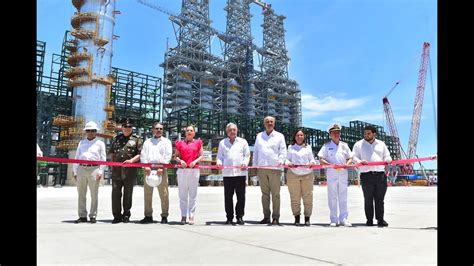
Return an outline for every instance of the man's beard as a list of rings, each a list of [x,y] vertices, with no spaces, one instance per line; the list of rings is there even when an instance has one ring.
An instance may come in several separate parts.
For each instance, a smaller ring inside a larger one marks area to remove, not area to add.
[[[366,137],[368,138],[363,138],[368,142],[372,141],[375,137],[374,136],[371,138]]]

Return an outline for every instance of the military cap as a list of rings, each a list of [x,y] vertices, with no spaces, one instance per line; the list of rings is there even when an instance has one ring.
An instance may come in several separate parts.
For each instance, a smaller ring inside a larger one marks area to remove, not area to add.
[[[123,126],[133,126],[134,121],[130,118],[122,118],[120,121],[120,122],[122,125]]]

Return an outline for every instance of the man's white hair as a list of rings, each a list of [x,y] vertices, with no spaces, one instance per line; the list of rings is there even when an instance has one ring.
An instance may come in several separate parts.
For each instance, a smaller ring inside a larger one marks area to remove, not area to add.
[[[231,122],[227,124],[226,127],[226,132],[230,127],[235,126],[236,129],[238,129],[237,125],[234,123]]]
[[[264,117],[264,121],[268,118],[270,118],[274,120],[272,121],[276,121],[276,118],[272,116],[268,115],[269,116]]]

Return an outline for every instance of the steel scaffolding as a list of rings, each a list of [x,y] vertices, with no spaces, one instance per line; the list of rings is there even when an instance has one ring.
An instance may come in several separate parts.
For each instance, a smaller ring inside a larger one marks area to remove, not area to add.
[[[226,71],[224,75],[227,81],[224,93],[224,108],[227,113],[232,114],[245,114],[252,118],[256,115],[255,100],[258,96],[254,84],[250,82],[250,78],[254,74],[253,63],[253,51],[247,46],[235,41],[226,41],[224,48],[224,66]],[[227,36],[238,36],[243,40],[250,43],[252,42],[251,29],[251,21],[250,6],[251,0],[228,0],[227,5],[224,9],[227,13],[227,17],[226,32]]]
[[[211,54],[210,43],[211,32],[197,25],[210,25],[209,14],[209,4],[208,0],[182,0],[181,16],[197,22],[195,23],[184,23],[180,20],[172,20],[175,33],[177,40],[177,46],[166,51],[164,61],[161,65],[164,69],[164,92],[163,96],[164,102],[164,117],[168,117],[172,113],[188,107],[193,106],[208,110],[222,110],[222,75],[223,71],[221,59]]]
[[[81,119],[72,120],[73,89],[70,85],[67,75],[71,68],[67,61],[70,55],[77,50],[75,40],[67,30],[63,40],[61,54],[53,54],[49,76],[45,76],[41,68],[37,66],[37,142],[45,155],[53,155],[61,157],[67,157],[67,149],[75,149],[79,140],[82,136],[82,129],[70,122],[84,123]],[[134,118],[139,128],[148,128],[156,120],[160,120],[161,86],[161,78],[128,70],[112,67],[111,75],[114,79],[111,88],[109,106],[114,106],[112,119],[116,121],[125,116]],[[44,56],[45,42],[37,41],[37,57]]]
[[[263,56],[263,61],[261,66],[262,72],[262,76],[260,77],[264,107],[265,113],[276,117],[278,121],[299,126],[302,124],[301,115],[301,93],[296,81],[289,79],[288,72],[288,64],[289,60],[285,44],[285,30],[283,24],[283,20],[287,17],[279,15],[276,15],[273,9],[266,9],[263,13],[264,17],[263,30],[263,48],[276,54],[276,56],[267,55]]]
[[[36,84],[37,92],[39,89],[39,85],[41,84],[42,80],[44,64],[44,60],[45,54],[46,43],[41,41],[37,41],[36,50],[36,71],[37,75],[36,80]]]
[[[145,74],[113,67],[112,68],[112,76],[115,82],[112,84],[111,103],[115,107],[115,111],[113,115],[113,120],[118,121],[124,117],[130,117],[137,121],[136,127],[141,128],[146,128],[152,125],[153,121],[158,121],[160,118],[161,78]]]

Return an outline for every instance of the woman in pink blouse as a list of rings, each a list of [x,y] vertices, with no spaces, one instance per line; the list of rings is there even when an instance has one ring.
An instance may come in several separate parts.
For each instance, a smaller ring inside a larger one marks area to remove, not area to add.
[[[189,217],[189,224],[194,225],[194,216],[196,205],[197,188],[199,184],[200,171],[198,165],[202,158],[203,152],[203,145],[201,139],[194,139],[195,134],[195,130],[193,126],[188,126],[186,129],[186,137],[184,140],[176,141],[176,161],[182,168],[177,170],[178,187],[181,213],[182,217],[181,222],[184,226],[186,222],[187,217]]]

